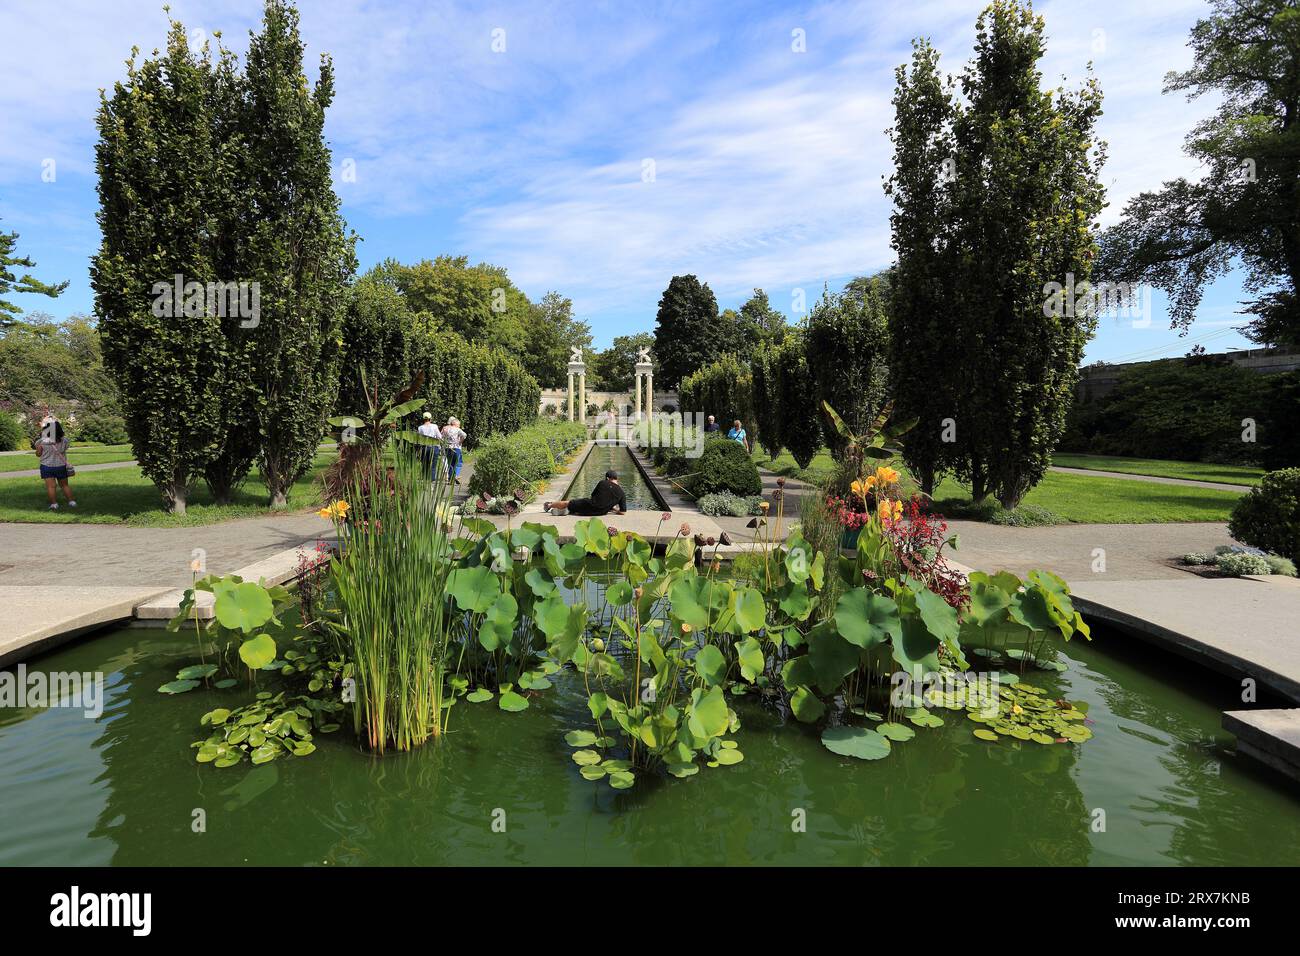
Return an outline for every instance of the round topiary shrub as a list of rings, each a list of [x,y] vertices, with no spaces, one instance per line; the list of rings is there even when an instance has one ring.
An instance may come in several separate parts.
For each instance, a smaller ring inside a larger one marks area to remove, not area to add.
[[[26,444],[26,437],[25,432],[14,416],[7,412],[0,411],[0,451],[13,451],[23,449]]]
[[[721,492],[726,492],[743,497],[762,494],[762,482],[757,468],[746,449],[738,442],[728,439],[714,439],[707,442],[695,468],[696,476],[691,482],[691,492],[698,496]]]
[[[506,497],[518,490],[522,493],[526,501],[535,497],[532,481],[528,476],[529,465],[518,445],[505,436],[492,436],[481,443],[474,460],[474,471],[467,486],[472,494],[488,498]]]
[[[1300,468],[1289,468],[1266,473],[1259,484],[1241,499],[1233,509],[1229,527],[1230,534],[1236,539],[1264,550],[1290,558],[1294,562],[1300,562]]]

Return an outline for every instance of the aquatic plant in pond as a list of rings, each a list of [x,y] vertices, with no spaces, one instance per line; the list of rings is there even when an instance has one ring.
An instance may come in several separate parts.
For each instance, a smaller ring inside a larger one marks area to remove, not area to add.
[[[409,448],[399,444],[388,488],[376,488],[359,469],[352,488],[354,506],[337,522],[342,540],[340,553],[330,563],[330,581],[336,604],[335,613],[325,618],[325,625],[335,635],[339,652],[351,663],[355,684],[352,705],[354,729],[370,748],[381,753],[390,746],[406,751],[441,733],[445,722],[444,691],[455,664],[449,658],[454,623],[443,595],[452,565],[450,491],[441,470],[432,483],[421,459]]]

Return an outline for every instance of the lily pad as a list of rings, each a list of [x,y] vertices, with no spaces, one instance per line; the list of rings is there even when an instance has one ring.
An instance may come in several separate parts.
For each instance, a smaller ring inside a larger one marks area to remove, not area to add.
[[[861,727],[841,726],[826,729],[821,736],[822,744],[836,754],[867,760],[881,759],[889,755],[891,748],[890,740],[873,729]]]
[[[997,734],[992,731],[981,728],[973,731],[974,736],[982,740],[991,741],[996,741],[999,739]]]

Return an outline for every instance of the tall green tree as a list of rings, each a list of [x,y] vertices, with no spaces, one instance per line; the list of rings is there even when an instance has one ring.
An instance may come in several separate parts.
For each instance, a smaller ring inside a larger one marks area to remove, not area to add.
[[[526,369],[537,381],[555,387],[566,382],[570,350],[576,346],[590,352],[592,343],[591,326],[573,316],[571,300],[555,291],[551,291],[530,306],[529,319],[525,327],[525,347],[518,357]],[[589,387],[593,386],[595,376],[588,370]]]
[[[595,378],[602,390],[631,393],[635,383],[635,365],[638,361],[640,349],[649,348],[652,363],[656,358],[654,351],[655,339],[653,333],[639,332],[633,334],[614,337],[610,346],[598,353],[592,363],[596,372]],[[591,382],[591,370],[587,373]]]
[[[790,452],[801,468],[807,468],[822,446],[824,432],[820,407],[815,398],[816,382],[808,360],[808,354],[805,341],[806,330],[798,329],[775,348],[775,363],[778,380],[780,420],[779,433],[783,444]]]
[[[1185,92],[1190,100],[1210,95],[1219,100],[1218,110],[1188,133],[1184,150],[1198,161],[1202,174],[1196,182],[1181,178],[1165,183],[1159,191],[1141,193],[1127,204],[1121,222],[1104,233],[1097,274],[1111,281],[1147,282],[1169,293],[1172,326],[1185,329],[1191,324],[1205,287],[1240,263],[1246,272],[1246,288],[1258,296],[1246,310],[1254,316],[1247,331],[1256,341],[1300,345],[1300,7],[1292,0],[1211,0],[1211,14],[1197,22],[1191,33],[1192,68],[1166,75],[1165,92]]]
[[[21,293],[34,293],[56,298],[68,286],[68,281],[48,285],[25,272],[19,276],[14,267],[25,270],[35,268],[35,264],[29,256],[19,256],[16,251],[18,236],[16,232],[0,233],[0,330],[9,325],[22,311],[18,306],[6,300],[5,296],[12,292]]]
[[[913,43],[912,67],[898,66],[893,101],[896,122],[889,132],[894,145],[894,170],[884,185],[895,206],[890,218],[892,243],[898,259],[890,280],[890,393],[900,418],[919,420],[904,443],[906,464],[926,494],[933,492],[938,475],[953,463],[953,444],[944,442],[946,421],[952,421],[962,403],[955,378],[943,359],[952,350],[949,276],[945,253],[953,223],[949,187],[954,153],[951,132],[955,106],[950,83],[939,72],[939,53],[924,39]]]
[[[729,353],[685,376],[680,385],[680,402],[683,409],[705,415],[713,414],[725,431],[733,420],[741,420],[751,438],[756,438],[753,411],[754,403],[750,367],[736,356]]]
[[[223,278],[230,210],[235,207],[238,140],[216,136],[215,112],[234,77],[228,53],[214,61],[207,50],[192,55],[183,24],[172,22],[163,54],[143,61],[128,60],[126,81],[116,83],[111,94],[101,93],[96,152],[102,243],[90,269],[106,364],[116,378],[127,430],[143,473],[158,486],[166,507],[184,514],[191,483],[218,454],[227,436],[228,374],[235,363],[219,317],[210,313],[201,299],[174,297],[174,281],[205,283]]]
[[[778,458],[784,447],[782,420],[780,368],[778,358],[781,342],[760,342],[751,359],[751,369],[753,408],[756,430],[766,453],[773,459]]]
[[[943,210],[946,236],[940,313],[948,315],[948,345],[937,366],[962,403],[954,416],[955,471],[979,501],[993,493],[1005,508],[1015,507],[1046,471],[1072,399],[1083,349],[1095,326],[1095,315],[1060,290],[1088,283],[1096,253],[1096,218],[1105,202],[1097,172],[1106,155],[1094,132],[1101,109],[1101,92],[1091,75],[1078,91],[1042,90],[1038,62],[1044,54],[1044,20],[1014,0],[996,0],[978,17],[975,55],[961,75],[962,102],[956,107],[952,130],[955,175],[950,185],[951,205]]]
[[[354,237],[347,235],[332,182],[330,150],[324,139],[324,116],[334,97],[334,72],[329,56],[322,56],[315,86],[307,87],[297,9],[283,0],[267,0],[261,32],[251,36],[244,78],[245,93],[240,125],[240,207],[250,218],[238,250],[238,273],[260,282],[261,314],[250,328],[246,316],[231,333],[248,332],[244,357],[251,371],[253,404],[245,432],[258,428],[258,463],[273,507],[286,507],[288,489],[310,468],[337,393],[348,279],[355,270]]]
[[[731,342],[729,334],[720,322],[716,298],[707,284],[702,284],[695,275],[673,276],[660,299],[656,319],[654,351],[657,357],[656,387],[675,389],[687,375],[721,357]]]
[[[859,294],[831,293],[827,290],[807,318],[804,340],[808,361],[816,386],[812,399],[814,406],[820,408],[822,402],[829,403],[856,434],[865,431],[885,403],[888,380],[888,303],[883,280],[878,279]],[[829,427],[824,433],[832,451],[838,454],[844,450],[845,439]]]

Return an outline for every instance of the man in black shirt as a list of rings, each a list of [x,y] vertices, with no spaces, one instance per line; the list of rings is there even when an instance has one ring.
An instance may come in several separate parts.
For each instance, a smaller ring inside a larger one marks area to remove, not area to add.
[[[704,433],[714,433],[720,431],[720,426],[716,421],[715,416],[709,415],[703,429]]]
[[[605,473],[605,478],[596,485],[590,497],[544,503],[544,508],[547,512],[566,510],[568,514],[584,516],[602,516],[614,511],[619,514],[625,514],[627,510],[625,493],[620,484],[617,471],[611,469]]]

